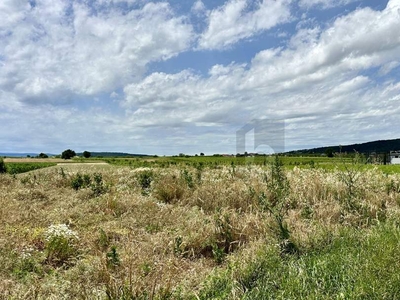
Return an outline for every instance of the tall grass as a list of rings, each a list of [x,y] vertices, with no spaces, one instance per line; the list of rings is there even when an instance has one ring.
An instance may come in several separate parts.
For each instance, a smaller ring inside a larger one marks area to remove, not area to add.
[[[377,169],[359,169],[352,198],[358,209],[347,209],[348,185],[341,179],[342,169],[303,168],[295,167],[291,170],[281,166],[268,163],[264,165],[174,165],[167,167],[124,167],[85,165],[43,169],[17,176],[0,173],[0,294],[7,299],[61,298],[104,299],[236,299],[301,298],[333,298],[343,293],[345,299],[374,297],[388,289],[382,298],[396,297],[396,289],[389,286],[398,284],[398,275],[394,270],[399,266],[396,240],[400,210],[400,175],[386,174]],[[76,237],[48,239],[48,230],[57,226]],[[297,247],[295,252],[284,247],[289,241]],[[372,271],[382,275],[373,277]],[[364,286],[359,278],[369,283]]]

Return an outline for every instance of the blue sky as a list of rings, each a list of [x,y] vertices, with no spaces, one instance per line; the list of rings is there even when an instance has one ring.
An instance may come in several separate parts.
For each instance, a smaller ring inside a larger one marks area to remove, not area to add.
[[[400,0],[367,1],[355,0],[231,0],[227,1],[193,0],[148,1],[137,0],[2,0],[0,6],[0,152],[44,152],[59,153],[68,148],[78,151],[115,151],[164,155],[206,153],[236,153],[236,132],[253,120],[285,120],[285,150],[399,138],[400,88]],[[249,136],[248,152],[255,151]]]

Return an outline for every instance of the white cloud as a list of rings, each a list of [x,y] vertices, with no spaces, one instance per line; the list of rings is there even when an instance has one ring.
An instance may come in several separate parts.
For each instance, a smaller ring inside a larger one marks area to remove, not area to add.
[[[63,103],[67,102],[75,95],[92,95],[104,92],[109,92],[141,77],[148,63],[168,59],[188,49],[193,38],[192,26],[186,22],[184,17],[176,16],[168,3],[148,3],[141,8],[125,12],[113,7],[105,11],[94,12],[86,5],[77,1],[49,0],[36,1],[36,6],[25,10],[22,18],[18,12],[6,22],[2,21],[3,31],[9,32],[0,39],[0,57],[6,63],[0,69],[0,78],[7,78],[0,87],[5,90],[13,92],[25,101]],[[8,3],[8,10],[16,11],[23,6],[23,0],[12,4]]]
[[[187,19],[176,15],[168,3],[129,3],[136,8],[124,12],[113,6],[114,2],[103,0],[107,8],[94,11],[81,1],[42,0],[34,7],[26,6],[27,1],[1,2],[11,18],[0,20],[0,124],[6,124],[6,130],[0,130],[0,144],[15,150],[34,145],[38,151],[62,151],[66,144],[76,150],[110,150],[169,154],[202,152],[211,153],[221,151],[235,153],[235,131],[254,118],[282,118],[287,121],[286,142],[293,148],[398,137],[400,106],[400,80],[398,76],[400,57],[400,0],[391,0],[384,11],[361,8],[331,20],[328,24],[303,22],[290,37],[286,45],[281,44],[259,52],[251,58],[240,59],[246,63],[223,63],[217,61],[206,73],[182,67],[185,63],[174,65],[173,69],[181,70],[168,75],[168,66],[161,71],[152,65],[153,72],[146,74],[146,66],[155,61],[165,60],[190,48],[195,35]],[[209,27],[200,38],[209,48],[222,49],[265,29],[270,25],[260,25],[262,7],[272,1],[260,3],[256,8],[241,5],[248,2],[238,0],[229,2],[209,14]],[[84,109],[77,104],[60,106],[46,105],[42,103],[67,103],[79,97],[85,100]],[[220,22],[211,24],[212,16],[218,13],[227,18]],[[194,51],[184,59],[196,59],[205,53]],[[238,23],[227,34],[219,34],[230,25]],[[216,35],[204,37],[212,29]]]
[[[250,0],[230,0],[223,5],[209,12],[208,21],[208,27],[202,34],[199,40],[199,49],[222,49],[230,46],[243,39],[249,38],[261,32],[272,28],[279,24],[289,21],[291,16],[290,11],[290,0],[264,0],[256,3],[256,8],[248,11],[250,4]]]
[[[299,4],[299,6],[303,8],[320,7],[324,9],[340,6],[346,5],[361,0],[300,0],[298,4]]]
[[[322,30],[318,28],[300,29],[290,42],[289,47],[264,50],[257,54],[249,65],[216,65],[209,70],[208,77],[197,75],[190,71],[185,71],[175,74],[155,73],[150,75],[141,82],[125,87],[126,106],[131,108],[133,124],[137,126],[144,123],[148,126],[172,126],[177,123],[184,127],[189,123],[201,126],[205,124],[226,124],[239,126],[254,118],[284,118],[290,121],[288,137],[292,145],[299,142],[295,140],[297,134],[315,143],[321,143],[346,138],[351,140],[367,126],[375,122],[373,130],[390,129],[385,134],[392,132],[387,124],[383,124],[382,117],[397,124],[396,114],[400,112],[398,95],[400,91],[398,82],[394,86],[389,82],[378,84],[371,77],[358,74],[371,68],[390,65],[396,67],[392,62],[400,59],[400,38],[397,33],[400,26],[399,13],[389,5],[387,9],[381,12],[367,8],[358,10],[336,20],[329,28]],[[311,129],[310,122],[303,123],[304,118],[313,120]],[[312,137],[307,133],[314,129]]]
[[[204,4],[201,0],[197,0],[192,6],[191,11],[198,15],[201,15],[205,13],[206,12],[206,8]]]

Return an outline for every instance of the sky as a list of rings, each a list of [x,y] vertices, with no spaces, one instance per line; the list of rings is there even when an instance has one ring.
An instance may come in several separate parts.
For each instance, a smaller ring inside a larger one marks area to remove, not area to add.
[[[0,0],[0,152],[36,152],[59,153],[68,148],[78,151],[108,151],[165,155],[207,153],[237,153],[237,132],[260,120],[284,122],[284,151],[332,145],[358,143],[376,140],[400,138],[400,0],[176,0],[162,1],[128,0]],[[269,145],[255,146],[253,130],[246,135],[246,151],[251,152],[269,152]]]

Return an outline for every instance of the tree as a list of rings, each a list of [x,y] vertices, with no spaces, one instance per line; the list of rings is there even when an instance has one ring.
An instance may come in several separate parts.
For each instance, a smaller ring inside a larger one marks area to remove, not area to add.
[[[38,158],[48,158],[48,155],[44,153],[40,153],[38,156]]]
[[[64,159],[70,159],[75,156],[76,156],[76,155],[75,151],[71,150],[72,149],[68,149],[64,151],[63,151],[61,155],[61,158]]]
[[[3,158],[0,158],[0,173],[6,173],[6,166],[4,162]]]
[[[204,156],[204,153],[200,153],[200,156]]]
[[[87,151],[84,151],[83,153],[83,157],[87,158],[91,157],[91,153]]]
[[[334,150],[331,148],[327,148],[325,151],[326,156],[329,157],[334,157]]]

